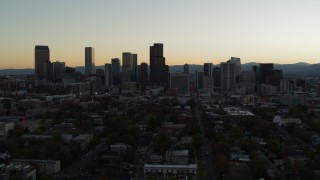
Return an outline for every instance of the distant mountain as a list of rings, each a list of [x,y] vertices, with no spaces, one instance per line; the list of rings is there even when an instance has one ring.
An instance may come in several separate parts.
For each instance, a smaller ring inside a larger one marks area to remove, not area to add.
[[[309,76],[320,77],[320,64],[310,64],[302,62],[298,62],[300,63],[290,64],[274,64],[274,68],[283,70],[284,76]],[[3,69],[1,70],[0,71],[0,75],[6,75],[33,74],[34,73],[34,69]],[[189,64],[189,69],[190,73],[195,73],[195,71],[203,71],[203,65],[201,65]],[[183,72],[183,65],[171,65],[173,66],[169,66],[169,71],[172,72]],[[242,70],[251,70],[253,65],[259,66],[259,63],[255,62],[249,62],[251,63],[242,64]],[[73,67],[78,71],[84,73],[84,67],[82,66],[77,66],[79,67]],[[104,69],[104,66],[96,66],[96,69]]]
[[[27,75],[30,74],[34,74],[34,69],[1,69],[0,71],[0,75],[18,75],[23,74]]]

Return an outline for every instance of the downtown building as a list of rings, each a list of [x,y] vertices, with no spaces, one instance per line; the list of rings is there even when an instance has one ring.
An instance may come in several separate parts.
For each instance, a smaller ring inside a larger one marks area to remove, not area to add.
[[[107,63],[106,65],[105,63],[105,71],[104,69],[105,76],[104,74],[105,78],[105,83],[106,87],[112,87],[113,85],[113,73],[112,64]]]
[[[169,74],[169,69],[168,65],[166,65],[164,56],[163,55],[163,44],[157,43],[156,43],[152,46],[150,46],[150,84],[153,85],[162,86],[166,88],[168,86]]]
[[[137,54],[133,54],[129,52],[126,52],[122,53],[122,90],[127,91],[134,91],[136,87],[137,81]]]
[[[236,64],[232,62],[230,60],[226,62],[221,62],[220,65],[220,74],[221,82],[220,80],[221,86],[221,92],[234,92],[236,87]]]
[[[188,74],[180,73],[171,73],[170,76],[170,88],[171,92],[176,94],[181,93],[189,93],[190,82],[189,81],[189,76]]]
[[[44,46],[36,45],[35,48],[35,74],[36,86],[40,85],[44,85],[47,81],[52,80],[53,76],[53,67],[51,62],[50,61],[50,51],[48,46]]]
[[[94,72],[95,66],[95,51],[93,47],[85,47],[85,74],[87,77],[93,74],[94,74],[95,70]]]
[[[139,73],[139,84],[142,90],[145,89],[145,88],[148,84],[148,64],[144,62],[140,64]]]
[[[116,85],[120,84],[121,80],[120,76],[121,77],[120,71],[121,73],[120,69],[121,67],[119,58],[113,58],[111,59],[111,63],[113,74],[113,84]]]

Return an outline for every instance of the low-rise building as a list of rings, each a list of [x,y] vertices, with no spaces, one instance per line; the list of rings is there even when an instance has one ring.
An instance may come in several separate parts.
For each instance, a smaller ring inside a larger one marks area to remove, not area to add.
[[[174,151],[167,151],[166,154],[166,161],[171,163],[173,164],[180,165],[184,165],[188,164],[188,160],[189,158],[188,154],[188,150],[176,150]]]
[[[118,143],[110,145],[110,151],[113,152],[119,152],[117,153],[123,152],[127,150],[127,146],[123,143]]]
[[[157,164],[145,164],[144,167],[144,178],[147,179],[153,179],[157,178],[161,179],[176,178],[182,178],[186,179],[188,177],[192,179],[197,178],[197,164],[181,165],[175,165]]]
[[[7,164],[0,164],[0,179],[3,180],[17,179],[28,180],[36,180],[36,169],[33,167],[25,163],[11,163]]]
[[[32,165],[38,169],[40,173],[51,174],[53,174],[59,172],[61,169],[61,164],[59,160],[44,160],[26,159],[12,159],[11,162],[16,163],[27,163],[31,165]]]
[[[273,121],[273,123],[275,123],[279,125],[280,126],[285,126],[289,124],[299,124],[297,125],[301,124],[301,120],[297,118],[283,118],[280,116],[274,116]]]
[[[0,136],[7,136],[9,132],[9,131],[14,129],[14,123],[12,122],[0,122]]]
[[[89,144],[93,138],[93,135],[91,134],[81,134],[72,139],[72,141],[80,143],[80,145],[82,149],[82,150],[86,150],[85,149]]]

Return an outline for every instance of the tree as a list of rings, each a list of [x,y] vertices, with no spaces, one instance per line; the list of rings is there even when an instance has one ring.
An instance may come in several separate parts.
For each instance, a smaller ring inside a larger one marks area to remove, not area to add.
[[[229,162],[228,158],[225,155],[219,154],[215,157],[214,163],[215,165],[215,170],[219,178],[219,179],[223,179],[223,176],[227,175],[229,172]]]
[[[170,144],[170,140],[171,134],[169,130],[163,128],[162,130],[161,128],[157,136],[157,145],[161,154],[164,155],[168,148],[169,148]]]
[[[267,170],[267,161],[265,159],[261,158],[254,158],[256,159],[252,159],[248,164],[251,170],[252,174],[254,178],[260,178],[265,177]]]
[[[229,144],[223,141],[222,141],[215,143],[212,150],[213,150],[213,152],[215,155],[220,154],[224,154],[222,155],[228,156],[229,154],[230,149]]]
[[[250,154],[258,150],[259,146],[258,142],[257,142],[253,140],[245,139],[241,141],[240,144],[240,148],[246,151],[246,153]]]
[[[267,146],[268,150],[272,152],[277,154],[278,153],[281,151],[281,143],[279,141],[275,140],[270,140],[267,142]]]
[[[201,135],[199,134],[195,134],[197,135],[194,135],[192,140],[192,144],[197,153],[199,153],[201,148],[203,144],[203,139]]]

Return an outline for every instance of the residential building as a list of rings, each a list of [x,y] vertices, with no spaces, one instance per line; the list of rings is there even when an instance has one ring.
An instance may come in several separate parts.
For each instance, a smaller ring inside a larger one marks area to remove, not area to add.
[[[159,178],[160,179],[168,179],[172,178],[177,179],[175,178],[193,179],[197,179],[197,164],[181,165],[176,165],[156,164],[145,164],[144,167],[144,178],[147,179]]]
[[[19,179],[24,180],[36,180],[37,178],[36,174],[36,169],[32,166],[29,165],[25,163],[19,163],[11,162],[8,164],[0,164],[0,179],[3,180]]]
[[[61,164],[60,160],[44,160],[26,159],[12,159],[11,162],[18,163],[27,163],[35,167],[39,170],[40,173],[50,174],[54,174],[60,171],[61,169]]]
[[[0,136],[7,136],[9,132],[9,131],[14,129],[14,123],[12,122],[0,122]]]

